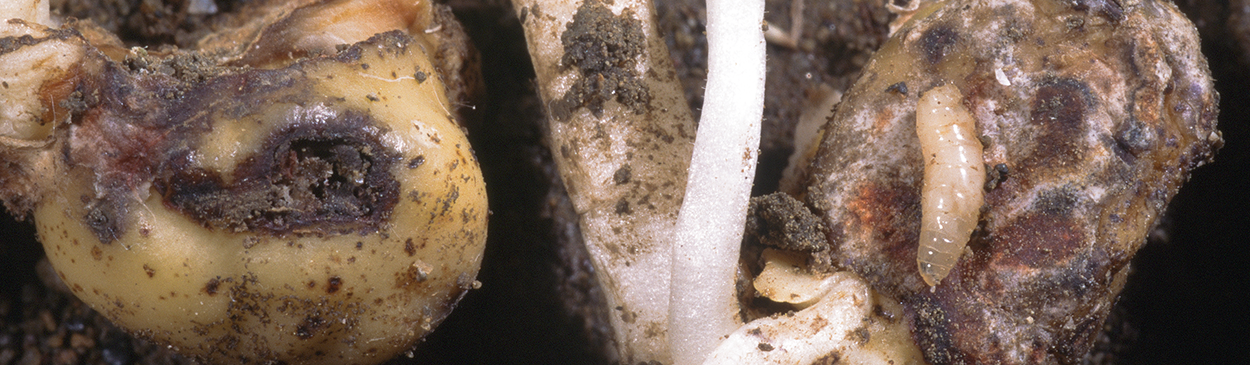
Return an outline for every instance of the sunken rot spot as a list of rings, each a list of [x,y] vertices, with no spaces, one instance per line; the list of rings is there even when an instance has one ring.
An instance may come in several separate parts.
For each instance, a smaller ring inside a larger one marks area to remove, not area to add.
[[[380,136],[386,132],[367,114],[350,110],[345,112],[324,114],[290,113],[295,120],[270,132],[259,151],[244,159],[228,184],[218,173],[185,163],[188,159],[173,158],[173,170],[154,183],[167,204],[205,227],[235,231],[253,231],[279,235],[292,232],[329,234],[356,231],[363,233],[376,232],[385,223],[398,199],[399,184],[391,175],[392,165],[401,159],[397,152],[381,143]]]

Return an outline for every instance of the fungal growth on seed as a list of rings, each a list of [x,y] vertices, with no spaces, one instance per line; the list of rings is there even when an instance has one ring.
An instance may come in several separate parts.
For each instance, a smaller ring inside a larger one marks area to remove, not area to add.
[[[447,11],[426,2],[372,1],[251,3],[254,21],[219,33],[219,37],[238,36],[233,43],[210,37],[199,51],[126,51],[111,36],[74,21],[56,29],[16,19],[0,24],[0,63],[25,72],[0,74],[6,85],[0,97],[18,107],[0,116],[0,195],[11,212],[30,212],[56,274],[77,297],[134,334],[170,345],[181,353],[211,363],[288,363],[367,364],[383,362],[406,350],[438,324],[476,283],[486,231],[487,207],[481,173],[452,107],[465,92],[459,60],[467,59],[463,35]],[[230,54],[213,44],[247,44]]]

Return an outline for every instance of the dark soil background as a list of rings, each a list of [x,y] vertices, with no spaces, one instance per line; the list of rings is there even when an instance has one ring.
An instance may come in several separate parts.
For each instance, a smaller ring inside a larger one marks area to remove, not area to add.
[[[491,203],[490,236],[479,280],[483,288],[470,292],[447,320],[408,355],[391,361],[396,364],[608,364],[608,330],[600,325],[605,315],[590,264],[581,248],[574,216],[543,144],[542,112],[534,90],[533,73],[520,27],[507,0],[447,0],[480,51],[488,96],[475,107],[481,118],[469,135],[483,167]],[[1197,169],[1173,202],[1133,264],[1133,273],[1088,363],[1107,364],[1250,363],[1250,217],[1250,87],[1249,48],[1238,39],[1250,40],[1250,8],[1241,0],[1177,0],[1177,5],[1198,25],[1221,98],[1220,128],[1227,143],[1213,163]],[[5,215],[0,225],[0,364],[73,364],[188,363],[163,347],[130,337],[71,296],[53,287],[40,263],[43,253],[31,226]],[[766,17],[772,27],[791,29],[791,7],[804,1],[802,36],[795,49],[769,45],[768,90],[756,195],[773,191],[792,147],[793,126],[805,101],[825,90],[845,90],[884,36],[890,16],[884,9],[884,0],[769,0]],[[64,14],[95,19],[134,45],[183,43],[198,36],[209,17],[187,14],[185,0],[54,0],[54,7]],[[700,106],[706,53],[702,0],[656,0],[658,19],[696,115]],[[219,0],[220,11],[232,11],[238,4]]]

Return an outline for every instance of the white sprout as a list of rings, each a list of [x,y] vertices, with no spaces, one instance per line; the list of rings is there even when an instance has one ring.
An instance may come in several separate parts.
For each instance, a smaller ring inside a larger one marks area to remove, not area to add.
[[[724,339],[741,325],[735,289],[735,277],[746,212],[757,162],[764,94],[765,60],[765,43],[762,29],[764,4],[762,0],[737,1],[709,0],[707,8],[708,62],[708,76],[701,120],[697,132],[685,197],[679,213],[673,248],[669,316],[669,339],[675,365],[698,364]]]

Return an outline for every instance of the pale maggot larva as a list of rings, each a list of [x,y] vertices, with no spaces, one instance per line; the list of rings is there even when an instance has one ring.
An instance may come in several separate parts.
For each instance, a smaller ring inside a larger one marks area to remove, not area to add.
[[[916,112],[916,128],[925,162],[922,196],[922,223],[917,258],[920,275],[929,286],[937,286],[957,262],[977,223],[980,209],[983,203],[985,175],[983,168],[982,145],[975,133],[975,120],[962,103],[963,96],[955,85],[947,84],[924,93],[918,100]]]

